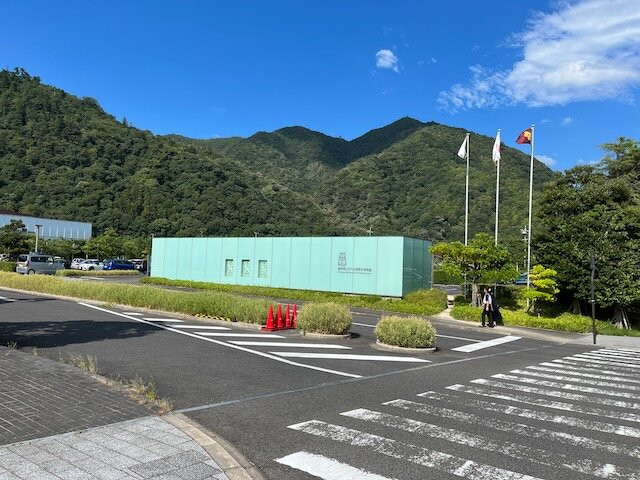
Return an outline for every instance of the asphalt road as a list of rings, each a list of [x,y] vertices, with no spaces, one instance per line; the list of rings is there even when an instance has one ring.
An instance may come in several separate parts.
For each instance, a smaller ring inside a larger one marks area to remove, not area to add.
[[[640,353],[612,351],[572,345],[508,337],[498,331],[436,322],[439,351],[429,355],[382,351],[373,347],[376,315],[354,314],[353,338],[333,340],[303,337],[292,331],[267,333],[224,325],[182,321],[175,318],[0,291],[0,341],[4,344],[15,340],[22,349],[36,347],[41,354],[57,359],[61,352],[96,355],[101,373],[109,376],[154,378],[160,394],[173,400],[175,407],[233,444],[270,479],[352,478],[371,479],[531,479],[640,478],[640,415]]]

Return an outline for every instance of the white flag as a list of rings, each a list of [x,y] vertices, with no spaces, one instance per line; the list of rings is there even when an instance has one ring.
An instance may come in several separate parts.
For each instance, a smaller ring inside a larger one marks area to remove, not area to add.
[[[470,137],[466,136],[457,154],[460,158],[465,159],[466,159],[466,153],[468,138]]]
[[[495,141],[493,147],[492,158],[495,164],[497,165],[501,158],[500,149],[500,130],[498,130]]]

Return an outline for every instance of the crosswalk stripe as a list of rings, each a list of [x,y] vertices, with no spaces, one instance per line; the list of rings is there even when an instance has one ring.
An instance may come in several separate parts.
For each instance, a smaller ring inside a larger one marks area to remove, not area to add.
[[[230,337],[253,338],[284,338],[283,336],[275,334],[270,334],[258,333],[256,334],[240,333],[214,332],[198,331],[193,333],[197,335],[208,337]]]
[[[565,402],[560,402],[539,398],[523,395],[506,394],[495,390],[487,390],[475,387],[469,387],[462,385],[452,385],[446,387],[447,389],[499,399],[534,405],[547,408],[569,411],[586,414],[635,422],[640,422],[640,416],[632,413],[628,413],[616,412],[593,407],[588,407]]]
[[[581,376],[598,379],[609,380],[614,380],[618,382],[635,383],[640,383],[640,378],[624,377],[612,371],[602,370],[598,370],[604,375],[599,375],[593,372],[593,370],[586,368],[575,367],[570,365],[558,364],[544,362],[537,366],[528,366],[527,369],[545,371],[565,374],[570,375]]]
[[[625,408],[635,410],[640,409],[640,404],[629,402],[592,397],[585,395],[533,387],[505,382],[501,382],[485,379],[477,379],[470,382],[472,383],[522,392],[554,397],[561,398],[567,400],[595,403],[608,406]]]
[[[237,345],[254,346],[276,347],[299,348],[309,348],[332,349],[347,349],[351,350],[352,347],[345,346],[332,344],[310,343],[289,343],[269,342],[247,341],[233,341],[229,342]]]
[[[592,366],[597,366],[601,368],[606,365],[610,369],[615,370],[629,374],[637,374],[638,370],[632,367],[628,367],[615,362],[604,361],[592,358],[585,358],[575,356],[571,357],[564,357],[563,360],[567,360],[571,362],[586,363],[590,364]],[[558,360],[554,360],[555,363]]]
[[[631,349],[615,348],[616,349],[609,348],[605,348],[600,350],[601,351],[611,352],[616,353],[627,354],[640,357],[640,349]]]
[[[640,365],[632,364],[616,360],[608,359],[596,355],[586,354],[577,354],[568,358],[579,359],[585,359],[589,361],[600,362],[604,364],[608,364],[613,365],[631,370],[636,370],[640,369]]]
[[[325,480],[394,480],[359,469],[333,459],[321,455],[300,451],[275,460],[276,462],[304,472]]]
[[[539,379],[541,378],[531,378],[514,375],[504,374],[496,374],[491,377],[497,379],[513,381],[530,384],[545,386],[567,390],[593,394],[627,398],[638,400],[638,397],[628,392],[622,392],[612,391],[591,387],[563,383]],[[601,403],[599,399],[597,403]]]
[[[232,330],[228,327],[219,326],[201,325],[175,325],[174,328],[185,329],[189,329],[210,330],[221,330],[225,331]]]
[[[422,363],[431,363],[431,361],[429,360],[413,357],[392,356],[380,355],[368,355],[346,354],[319,353],[301,352],[279,352],[272,351],[271,354],[287,358],[329,359],[350,360],[372,361],[395,362]]]
[[[587,356],[589,357],[596,358],[609,361],[614,361],[626,364],[636,365],[640,365],[640,359],[625,357],[617,355],[609,354],[595,351],[597,352],[587,352],[581,355]]]
[[[557,366],[564,366],[568,365],[588,371],[595,371],[603,373],[608,373],[614,375],[631,377],[632,378],[638,378],[637,372],[618,369],[608,365],[604,365],[596,363],[592,363],[587,360],[579,359],[570,360],[564,359],[556,359],[551,362],[552,365]],[[548,363],[548,362],[541,363],[542,366]]]
[[[613,356],[617,356],[640,360],[640,351],[634,353],[608,349],[603,349],[599,350],[595,350],[590,353],[597,353],[609,355]]]
[[[166,322],[179,323],[183,323],[183,320],[178,319],[168,318],[143,317],[143,320],[154,322]]]
[[[464,404],[482,411],[489,411],[534,420],[556,423],[573,427],[618,435],[628,437],[640,438],[640,429],[638,428],[604,422],[578,418],[524,408],[506,404],[485,401],[471,398],[473,399],[464,399]],[[460,399],[447,393],[442,393],[430,391],[416,395],[419,397],[445,402],[456,405]],[[455,385],[447,388],[458,391],[465,391],[461,385]],[[567,410],[571,411],[571,408],[561,408],[561,410]],[[473,387],[463,387],[477,390],[481,390]],[[542,405],[547,407],[547,402]],[[519,402],[522,403],[531,403],[529,402]]]
[[[479,425],[494,430],[512,433],[522,436],[536,438],[550,438],[561,443],[625,456],[629,455],[640,459],[640,448],[631,448],[626,445],[618,444],[614,442],[602,442],[587,437],[535,427],[525,424],[502,420],[442,407],[400,399],[382,403],[383,405],[428,415],[437,415],[444,418],[473,425]],[[492,411],[504,413],[504,407],[486,402],[482,402],[493,407]],[[524,410],[516,407],[508,407],[517,410]],[[542,417],[543,421],[548,419]],[[565,423],[559,421],[555,423]],[[528,411],[534,413],[538,412]]]
[[[316,420],[305,422],[288,426],[288,428],[353,446],[363,447],[371,451],[394,458],[411,462],[471,480],[485,480],[489,478],[493,480],[541,480],[528,475],[484,464],[479,463],[452,455],[380,436]]]
[[[468,353],[487,348],[518,340],[522,337],[516,336],[505,336],[486,341],[477,342],[459,347],[453,348],[452,350],[461,352]]]
[[[548,452],[544,450],[504,441],[497,441],[473,434],[415,420],[361,408],[341,413],[340,415],[360,420],[367,421],[404,431],[428,436],[434,438],[491,452],[499,452],[504,455],[522,460],[545,465],[557,465],[565,468],[583,473],[610,479],[616,478],[628,480],[640,478],[634,471],[611,464],[601,464],[585,459],[577,463],[570,460],[564,455]]]
[[[628,385],[622,385],[619,383],[595,380],[588,378],[580,378],[580,376],[567,376],[572,374],[564,371],[565,375],[555,375],[548,373],[543,373],[538,371],[526,370],[511,370],[510,373],[535,377],[540,378],[580,383],[600,387],[605,387],[635,391],[640,391],[640,386]],[[584,376],[589,376],[588,374],[584,374]],[[594,378],[594,375],[589,377]]]

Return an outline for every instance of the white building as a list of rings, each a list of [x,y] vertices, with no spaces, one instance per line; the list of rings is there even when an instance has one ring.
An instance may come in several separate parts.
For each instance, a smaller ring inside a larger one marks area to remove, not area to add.
[[[92,223],[51,219],[32,216],[7,210],[0,209],[0,226],[8,225],[13,220],[21,220],[24,224],[28,232],[36,234],[36,225],[41,225],[40,230],[40,238],[56,238],[74,240],[87,240],[91,238],[92,234]]]

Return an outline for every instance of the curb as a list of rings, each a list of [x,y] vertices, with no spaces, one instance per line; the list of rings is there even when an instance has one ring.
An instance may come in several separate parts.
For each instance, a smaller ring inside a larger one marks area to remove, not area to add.
[[[420,348],[402,347],[383,343],[376,339],[376,343],[371,345],[375,348],[384,351],[393,351],[406,353],[423,354],[429,354],[437,352],[437,347],[426,347]]]
[[[246,459],[236,448],[195,421],[180,413],[170,413],[161,417],[163,419],[186,434],[202,447],[224,472],[230,480],[267,480],[258,469],[258,468]]]

